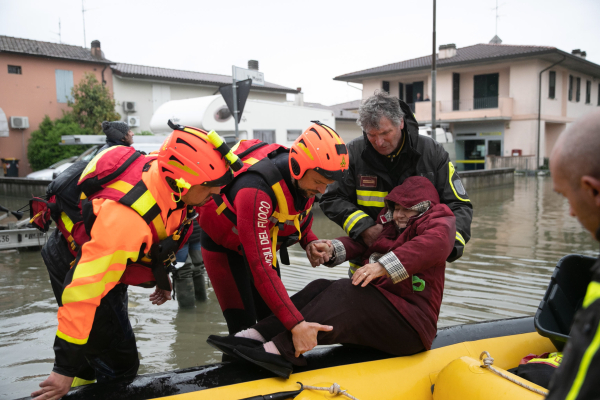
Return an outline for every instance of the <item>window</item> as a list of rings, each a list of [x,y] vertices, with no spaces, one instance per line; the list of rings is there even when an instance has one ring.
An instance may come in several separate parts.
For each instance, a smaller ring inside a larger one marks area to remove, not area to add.
[[[581,89],[581,79],[582,78],[578,77],[576,79],[576,102],[578,102],[580,101]]]
[[[302,134],[302,130],[287,130],[287,141],[294,141]]]
[[[254,130],[253,133],[253,137],[254,139],[258,139],[262,141],[270,144],[275,143],[275,130]]]
[[[591,81],[587,80],[586,83],[586,104],[590,104],[591,102]]]
[[[494,74],[478,75],[474,75],[474,109],[493,108],[498,108],[498,95],[499,73]]]
[[[573,76],[571,75],[569,75],[569,79],[568,94],[568,100],[571,101],[573,100]]]
[[[398,96],[400,100],[404,100],[404,85],[403,83],[399,83],[399,96]]]
[[[390,82],[388,81],[382,81],[382,90],[388,93],[389,93],[390,89]]]
[[[66,70],[59,70],[55,70],[56,80],[57,102],[62,103],[66,103],[69,101],[73,101],[73,99],[71,91],[73,87],[73,72]]]
[[[452,78],[452,85],[453,83],[452,89],[453,103],[452,110],[455,111],[459,110],[459,105],[460,95],[459,97],[460,89],[460,74],[458,73],[453,73]]]
[[[22,74],[22,70],[21,66],[8,65],[8,73],[11,74]]]
[[[554,71],[550,71],[549,76],[549,98],[551,99],[555,99],[556,78],[556,72]]]

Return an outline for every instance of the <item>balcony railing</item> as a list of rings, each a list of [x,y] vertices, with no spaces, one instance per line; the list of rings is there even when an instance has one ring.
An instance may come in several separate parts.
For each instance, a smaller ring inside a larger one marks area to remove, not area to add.
[[[445,121],[485,118],[511,118],[513,114],[513,99],[508,97],[494,97],[496,98],[473,99],[465,99],[457,101],[451,100],[436,101],[436,118]],[[414,106],[415,113],[419,121],[430,121],[432,102],[420,102],[409,104]]]
[[[452,100],[440,101],[441,112],[445,112],[468,111],[484,109],[492,109],[503,108],[503,105],[513,100],[509,98],[493,97],[485,97],[483,98]]]

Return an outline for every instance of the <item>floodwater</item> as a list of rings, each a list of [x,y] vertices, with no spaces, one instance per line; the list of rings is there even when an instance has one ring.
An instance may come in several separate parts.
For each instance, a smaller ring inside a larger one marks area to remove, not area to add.
[[[556,263],[564,255],[574,253],[597,256],[598,246],[569,213],[567,201],[553,192],[550,178],[516,177],[515,186],[475,191],[470,193],[475,209],[471,239],[462,258],[446,269],[446,285],[439,327],[495,319],[534,315]],[[52,346],[56,329],[56,304],[39,251],[0,251],[0,399],[12,399],[28,395],[51,371],[53,360]],[[175,300],[158,307],[147,301],[151,290],[131,287],[129,308],[131,320],[137,339],[141,363],[140,374],[182,368],[221,361],[221,355],[205,343],[208,334],[227,334],[227,329],[213,291],[209,287],[209,299],[192,310],[178,310]],[[347,277],[347,266],[311,268],[300,246],[290,250],[291,266],[282,266],[282,279],[291,294],[297,291],[316,278],[334,279]],[[334,238],[344,234],[317,209],[313,229],[320,238]],[[13,209],[25,203],[26,199],[0,198],[0,204]]]

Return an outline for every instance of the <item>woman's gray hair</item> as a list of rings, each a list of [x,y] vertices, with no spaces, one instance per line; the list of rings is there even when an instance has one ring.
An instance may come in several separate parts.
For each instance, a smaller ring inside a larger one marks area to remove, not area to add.
[[[359,117],[356,123],[366,132],[372,129],[379,129],[379,125],[381,117],[385,117],[391,121],[394,126],[399,126],[405,115],[401,109],[398,98],[390,95],[387,92],[379,91],[372,96],[365,100],[363,104],[359,108]]]

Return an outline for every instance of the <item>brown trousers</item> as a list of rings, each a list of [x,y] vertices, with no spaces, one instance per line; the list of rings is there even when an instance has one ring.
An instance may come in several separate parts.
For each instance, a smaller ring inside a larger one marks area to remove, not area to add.
[[[363,288],[352,284],[350,279],[342,279],[335,281],[320,279],[310,283],[303,289],[290,298],[307,321],[334,326],[331,332],[319,332],[317,338],[319,345],[335,344],[339,343],[371,347],[398,356],[410,355],[425,350],[418,334],[393,305],[371,284]],[[296,358],[291,332],[287,330],[275,316],[271,315],[252,326],[268,341],[272,340],[282,355],[295,365],[306,365],[305,357]]]

